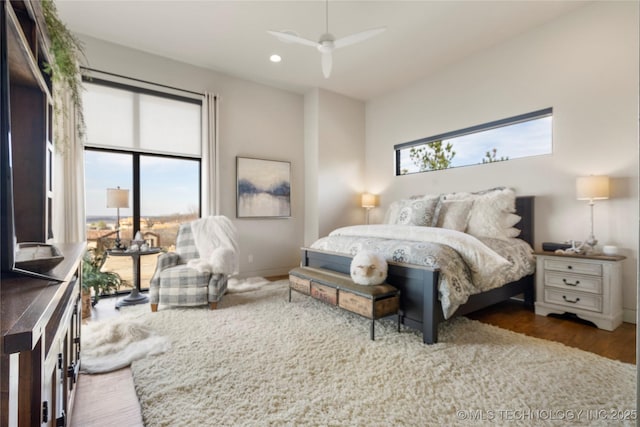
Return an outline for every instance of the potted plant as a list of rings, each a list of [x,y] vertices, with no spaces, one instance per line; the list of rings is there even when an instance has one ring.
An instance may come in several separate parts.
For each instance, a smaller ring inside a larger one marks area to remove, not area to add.
[[[86,126],[84,117],[82,99],[82,77],[80,69],[81,63],[86,61],[83,45],[76,35],[71,32],[66,25],[59,17],[54,0],[42,0],[41,5],[50,42],[51,63],[44,63],[44,71],[52,76],[55,89],[54,104],[54,111],[56,115],[62,117],[63,122],[72,121],[75,125],[76,134],[82,140],[85,135]],[[57,147],[62,150],[69,142],[68,137],[62,130],[56,130]],[[69,97],[69,103],[64,100],[65,96]],[[64,92],[66,95],[61,95],[57,92]]]
[[[104,252],[98,252],[95,248],[87,249],[83,259],[82,274],[83,308],[83,313],[90,313],[90,306],[95,306],[98,302],[101,296],[109,294],[116,290],[120,287],[122,280],[118,273],[105,271],[101,271],[106,259]],[[91,291],[93,291],[93,301],[91,295]]]

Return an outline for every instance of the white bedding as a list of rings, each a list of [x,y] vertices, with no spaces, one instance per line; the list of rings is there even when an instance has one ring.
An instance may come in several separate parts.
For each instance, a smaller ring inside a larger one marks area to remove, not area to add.
[[[465,303],[470,295],[498,287],[534,272],[535,264],[531,248],[526,242],[515,238],[505,239],[479,238],[454,230],[433,227],[377,224],[345,227],[332,231],[329,236],[319,239],[310,247],[317,249],[353,255],[362,250],[368,250],[380,253],[389,261],[420,265],[440,269],[439,296],[445,317],[450,317],[461,304]]]
[[[446,245],[458,252],[471,271],[473,282],[477,284],[484,283],[496,274],[502,274],[511,265],[508,261],[479,240],[471,235],[454,230],[434,227],[389,225],[381,224],[379,225],[362,225],[339,228],[331,232],[329,236],[362,236],[409,241],[434,243]]]

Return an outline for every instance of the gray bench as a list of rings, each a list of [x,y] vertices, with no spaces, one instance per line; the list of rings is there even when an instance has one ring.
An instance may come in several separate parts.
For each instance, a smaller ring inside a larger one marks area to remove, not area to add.
[[[289,273],[289,302],[291,302],[291,291],[293,290],[362,316],[371,319],[370,332],[371,341],[375,339],[375,320],[395,314],[398,320],[398,333],[400,329],[400,317],[399,313],[400,291],[396,288],[386,283],[378,285],[361,285],[354,283],[349,275],[319,268],[305,267],[293,268]]]

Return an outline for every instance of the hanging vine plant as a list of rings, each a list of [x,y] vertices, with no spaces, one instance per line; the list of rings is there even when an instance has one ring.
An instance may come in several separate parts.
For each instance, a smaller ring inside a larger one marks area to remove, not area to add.
[[[75,114],[75,127],[77,135],[80,139],[84,139],[86,127],[84,117],[82,102],[82,80],[80,70],[81,59],[86,59],[82,44],[79,40],[58,17],[57,10],[53,0],[42,0],[41,4],[50,41],[50,47],[52,62],[45,65],[45,72],[51,75],[54,86],[67,91],[71,102],[71,106],[54,93],[54,110],[57,115],[61,115],[64,121],[69,120],[70,110]],[[56,133],[56,139],[62,144],[55,144],[59,149],[70,144],[62,134]]]

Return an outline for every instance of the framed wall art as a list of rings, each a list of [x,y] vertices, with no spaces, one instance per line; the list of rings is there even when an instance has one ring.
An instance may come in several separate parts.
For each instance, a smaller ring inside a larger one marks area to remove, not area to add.
[[[291,216],[291,197],[290,193],[291,177],[291,162],[240,157],[236,157],[237,187],[237,218],[286,218]]]

